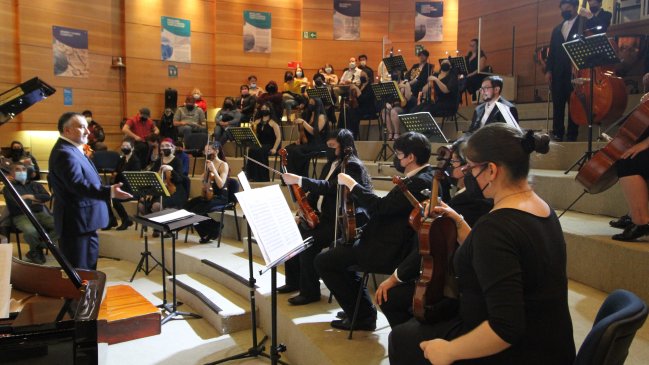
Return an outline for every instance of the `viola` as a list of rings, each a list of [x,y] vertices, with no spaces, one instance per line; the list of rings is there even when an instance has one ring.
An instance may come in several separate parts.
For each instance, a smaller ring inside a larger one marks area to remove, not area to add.
[[[618,179],[614,164],[621,159],[621,155],[631,147],[640,142],[642,137],[649,131],[649,99],[646,94],[642,99],[641,103],[628,115],[619,129],[615,137],[603,148],[593,155],[591,159],[579,170],[576,179],[585,189],[588,193],[595,194],[605,191],[616,183]]]
[[[312,229],[316,227],[319,223],[319,218],[309,203],[304,192],[299,185],[295,184],[289,186],[289,191],[292,199],[297,205],[299,217]],[[287,150],[283,148],[278,151],[278,153],[281,157],[281,165],[282,173],[287,173]]]
[[[357,229],[355,211],[355,206],[349,190],[346,186],[339,186],[340,191],[340,196],[339,220],[341,228],[341,242],[348,244],[354,242],[357,237]],[[346,165],[353,154],[353,150],[351,147],[347,147],[344,151],[345,155],[341,163],[340,173],[346,173]]]
[[[212,182],[215,178],[210,171],[208,171],[207,165],[207,161],[206,159],[205,170],[204,175],[202,183],[201,196],[203,199],[208,201],[213,199],[214,193],[212,186]]]
[[[171,195],[175,194],[176,190],[176,187],[172,179],[173,173],[171,170],[167,170],[163,172],[160,171],[160,174],[163,180],[163,182],[169,193]]]
[[[573,81],[574,89],[570,97],[570,117],[576,124],[583,125],[588,124],[590,106],[591,102],[590,82],[591,76],[593,79],[593,95],[592,99],[593,119],[593,124],[609,123],[614,121],[621,117],[626,109],[627,101],[627,93],[625,84],[623,79],[614,75],[614,66],[600,66],[593,69],[592,74],[590,69],[584,69],[577,71],[576,77]],[[579,19],[579,34],[584,35],[590,35],[588,31],[584,34],[583,24],[585,19]],[[581,6],[585,8],[586,0],[582,0]]]
[[[419,232],[423,215],[424,207],[408,189],[407,186],[408,178],[401,178],[400,176],[395,175],[392,179],[393,184],[397,185],[413,207],[413,209],[409,216],[409,225],[415,232]]]

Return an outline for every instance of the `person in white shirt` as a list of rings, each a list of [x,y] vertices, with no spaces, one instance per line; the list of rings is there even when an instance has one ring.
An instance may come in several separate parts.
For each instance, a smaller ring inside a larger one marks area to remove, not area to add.
[[[471,133],[488,124],[499,122],[506,123],[516,128],[520,129],[518,122],[518,115],[516,107],[510,102],[505,99],[501,96],[503,85],[503,79],[498,76],[489,76],[483,80],[481,89],[484,102],[476,107],[472,120],[472,122],[468,132]]]
[[[347,85],[354,84],[359,86],[360,84],[361,69],[357,67],[356,60],[354,57],[351,57],[349,61],[349,67],[345,71],[340,79],[339,84],[342,85]]]

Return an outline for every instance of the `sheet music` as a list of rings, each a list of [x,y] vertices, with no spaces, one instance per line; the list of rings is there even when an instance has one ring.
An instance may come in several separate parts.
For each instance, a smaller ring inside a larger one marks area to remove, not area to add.
[[[244,191],[252,190],[251,186],[248,180],[247,181],[247,176],[246,176],[244,171],[241,171],[237,176],[241,186]]]
[[[12,244],[0,244],[0,318],[9,318],[10,308],[11,288],[10,281],[12,254]]]
[[[239,192],[235,194],[251,228],[253,234],[256,238],[265,262],[269,266],[280,258],[298,247],[303,245],[303,241],[293,215],[278,184],[265,187]]]
[[[517,122],[511,113],[510,108],[502,103],[498,101],[497,100],[496,104],[501,114],[504,118],[507,124],[514,127],[520,131],[521,129]]]
[[[148,219],[154,222],[163,224],[166,223],[190,217],[194,215],[194,213],[192,213],[183,209],[181,209],[173,212],[152,218]]]

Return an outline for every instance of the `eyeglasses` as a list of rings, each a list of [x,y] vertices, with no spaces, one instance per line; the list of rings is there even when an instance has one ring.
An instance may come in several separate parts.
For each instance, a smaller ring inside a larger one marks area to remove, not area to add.
[[[475,164],[469,163],[467,164],[461,168],[461,170],[464,175],[469,175],[467,174],[472,173],[473,169],[477,167],[483,167],[480,173],[485,169],[488,164],[488,162],[484,162],[482,163]]]
[[[480,89],[484,91],[489,89],[493,89],[493,87],[491,86],[489,87],[481,87]]]

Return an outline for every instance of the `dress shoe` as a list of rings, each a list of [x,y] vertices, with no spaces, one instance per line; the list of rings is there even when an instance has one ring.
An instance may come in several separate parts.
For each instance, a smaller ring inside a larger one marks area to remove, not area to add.
[[[101,230],[106,231],[112,229],[113,227],[117,227],[117,225],[118,225],[116,220],[110,220],[108,225]]]
[[[313,297],[308,297],[300,295],[297,295],[297,296],[289,298],[288,301],[291,304],[296,306],[309,304],[310,303],[316,302],[321,300],[321,296]]]
[[[561,136],[556,135],[552,135],[552,140],[556,142],[561,142],[563,141],[563,137]]]
[[[33,263],[41,265],[45,263],[45,258],[41,251],[39,256],[39,251],[30,251],[26,253],[26,258]]]
[[[276,289],[277,293],[281,294],[285,294],[294,292],[300,290],[298,289],[300,288],[289,285],[285,285],[281,286]]]
[[[613,240],[624,241],[635,241],[636,239],[649,234],[649,224],[640,225],[636,225],[632,223],[624,229],[623,233],[612,236]]]
[[[628,215],[624,215],[619,218],[619,219],[609,221],[609,225],[614,228],[624,229],[630,225],[633,224],[632,221],[631,217]]]
[[[349,317],[347,315],[346,312],[342,311],[338,311],[336,314],[336,318],[344,320],[345,319]]]
[[[206,244],[211,242],[212,240],[212,238],[210,237],[201,237],[199,241],[200,244]]]
[[[359,319],[358,318],[354,326],[354,330],[369,331],[374,331],[376,328],[376,319],[372,317],[368,317],[370,318]],[[331,326],[334,328],[349,331],[351,328],[351,320],[349,317],[345,319],[335,320],[331,322]]]
[[[122,221],[121,225],[116,228],[116,230],[120,231],[128,229],[129,227],[133,225],[133,221],[129,220],[125,220],[123,221]]]

